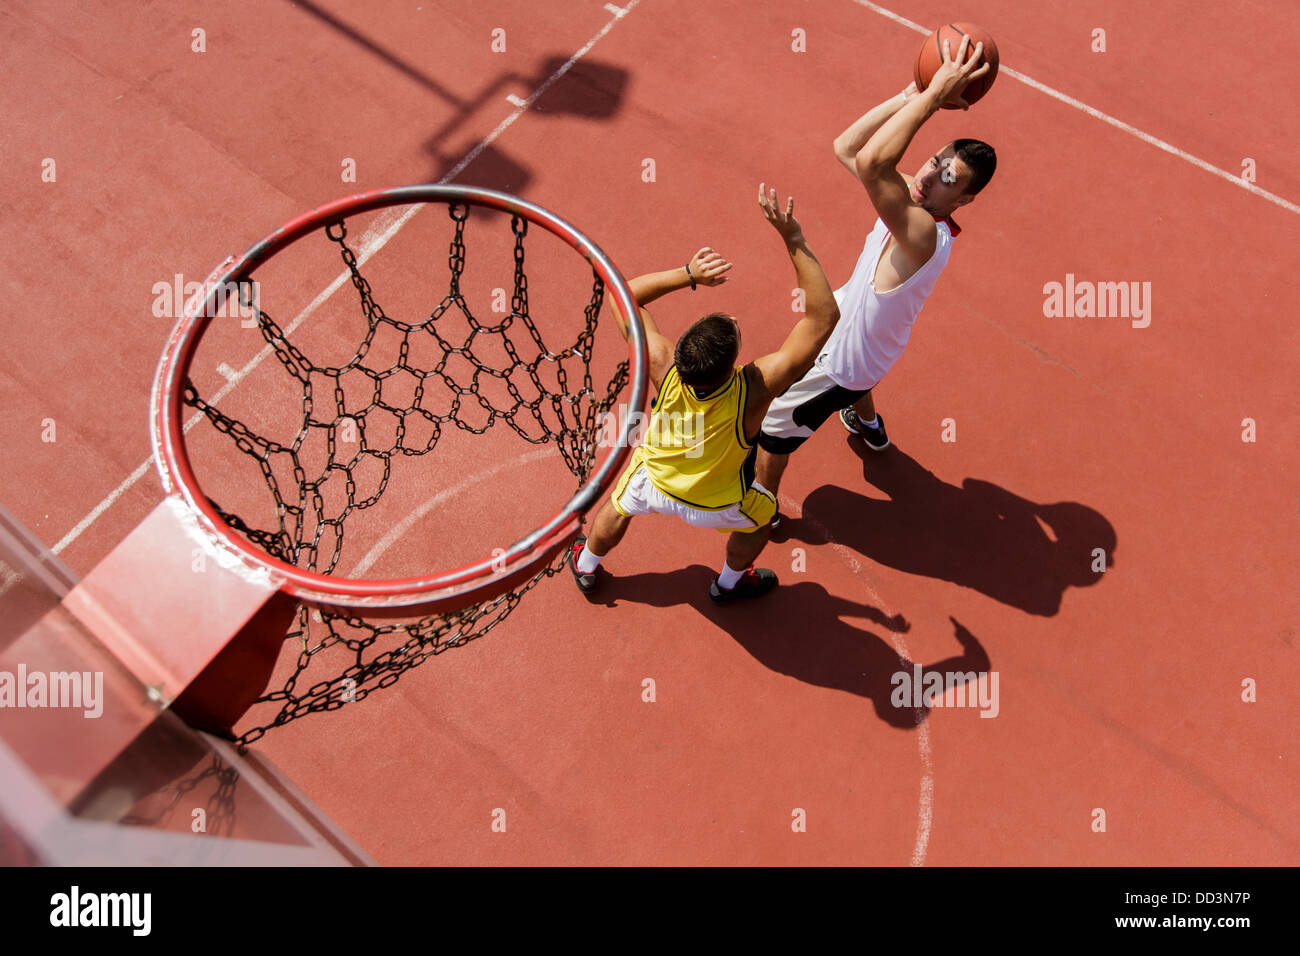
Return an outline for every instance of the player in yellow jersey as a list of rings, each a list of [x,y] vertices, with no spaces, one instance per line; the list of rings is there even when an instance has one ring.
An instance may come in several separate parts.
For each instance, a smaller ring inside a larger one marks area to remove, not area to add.
[[[602,559],[619,543],[634,515],[672,514],[693,525],[729,532],[725,561],[708,594],[716,604],[762,595],[777,585],[775,572],[751,566],[767,542],[776,504],[775,496],[753,480],[757,437],[769,403],[807,371],[834,329],[840,314],[824,271],[809,248],[793,212],[793,197],[782,211],[775,191],[760,183],[758,205],[784,241],[804,295],[805,311],[779,350],[738,366],[742,333],[736,319],[727,313],[715,312],[695,322],[675,344],[661,334],[645,306],[671,291],[723,283],[732,264],[706,246],[685,267],[639,276],[629,283],[646,332],[650,378],[658,390],[644,443],[634,450],[629,466],[594,519],[589,538],[578,536],[567,558],[580,590],[589,594],[599,585],[596,571]],[[614,309],[621,332],[627,337],[626,320]]]

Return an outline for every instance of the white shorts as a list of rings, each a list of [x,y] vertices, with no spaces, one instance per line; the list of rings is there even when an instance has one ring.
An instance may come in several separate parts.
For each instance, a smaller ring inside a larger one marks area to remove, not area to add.
[[[773,400],[763,421],[758,442],[768,453],[789,454],[810,437],[830,416],[851,405],[871,389],[851,390],[839,385],[828,376],[819,356],[808,372]]]
[[[628,517],[651,514],[662,514],[675,516],[693,526],[727,532],[733,531],[752,532],[766,526],[775,514],[777,506],[774,496],[755,481],[741,501],[722,509],[704,509],[693,507],[662,492],[652,483],[644,465],[634,459],[614,489],[612,503],[618,512]]]

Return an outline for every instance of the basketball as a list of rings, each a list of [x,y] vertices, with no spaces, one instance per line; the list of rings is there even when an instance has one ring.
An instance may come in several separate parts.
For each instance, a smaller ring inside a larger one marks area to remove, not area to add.
[[[961,94],[968,104],[973,104],[985,95],[996,78],[999,62],[998,49],[992,36],[979,26],[968,23],[950,23],[939,28],[928,37],[918,52],[914,67],[914,79],[919,90],[925,90],[943,62],[943,43],[945,39],[949,41],[950,56],[957,58],[963,34],[969,35],[971,40],[967,55],[968,60],[976,43],[983,43],[982,61],[990,65],[989,71],[983,76],[971,82]],[[958,105],[945,102],[941,107],[947,109],[960,109]]]

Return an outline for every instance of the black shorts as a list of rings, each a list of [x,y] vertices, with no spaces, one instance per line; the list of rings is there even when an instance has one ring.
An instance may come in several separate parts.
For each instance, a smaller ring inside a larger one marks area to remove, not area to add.
[[[845,388],[832,381],[818,364],[814,364],[807,373],[774,399],[763,422],[757,443],[771,454],[789,454],[803,444],[830,416],[851,405],[870,392],[870,388],[858,390]]]

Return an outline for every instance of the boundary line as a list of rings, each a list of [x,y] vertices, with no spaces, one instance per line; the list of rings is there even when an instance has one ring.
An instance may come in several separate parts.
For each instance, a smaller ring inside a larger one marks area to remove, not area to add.
[[[909,865],[913,867],[924,867],[933,824],[935,776],[928,720],[922,715],[916,726],[918,750],[921,766],[919,785],[917,827],[915,840]],[[845,563],[854,575],[860,575],[862,565],[847,546],[838,542],[826,527],[814,519],[803,517],[825,537],[828,545]],[[909,647],[902,634],[890,631],[887,639],[902,663],[914,661]],[[874,587],[867,576],[859,576],[860,580],[869,596],[883,613],[889,606]],[[788,516],[798,511],[799,503],[784,495],[780,500],[788,509],[782,513]]]
[[[630,0],[624,8],[617,8],[609,21],[480,142],[450,171],[438,183],[445,184],[454,179],[521,116],[559,79],[620,21],[628,15],[642,0]],[[50,550],[57,555],[67,548],[128,490],[147,473],[153,461],[152,454],[140,465],[53,546]],[[362,265],[385,245],[424,205],[414,205],[399,215],[391,212],[380,216],[363,237],[359,245],[358,265]],[[284,328],[288,335],[326,301],[348,280],[350,273],[344,271]],[[228,381],[210,400],[215,403],[225,397],[250,372],[274,351],[268,344],[243,369],[231,376],[227,375]],[[203,416],[196,412],[183,426],[187,433]]]
[[[1005,74],[1041,92],[1135,137],[1144,142],[1179,158],[1203,170],[1219,177],[1292,213],[1300,214],[1300,205],[1243,180],[1240,176],[1215,166],[1152,135],[1015,70],[999,66],[999,74]],[[933,31],[868,0],[852,1],[925,36]]]

